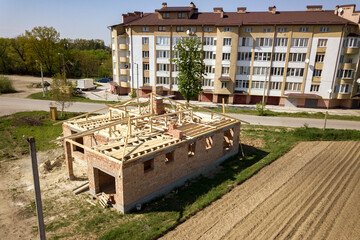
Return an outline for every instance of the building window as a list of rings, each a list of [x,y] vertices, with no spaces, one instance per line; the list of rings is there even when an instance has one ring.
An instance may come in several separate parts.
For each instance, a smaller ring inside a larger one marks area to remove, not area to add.
[[[329,32],[329,27],[320,27],[320,32]]]
[[[185,13],[183,12],[179,12],[178,14],[178,18],[181,19],[185,18]]]
[[[240,46],[252,46],[253,40],[253,38],[249,37],[245,38],[241,38],[241,41],[239,41]]]
[[[179,66],[175,64],[172,64],[172,70],[170,71],[174,72],[178,72],[179,70]]]
[[[224,76],[228,76],[229,75],[229,71],[230,67],[226,66],[222,66],[222,75]]]
[[[308,38],[293,38],[291,42],[291,46],[294,47],[307,47],[308,45]]]
[[[283,27],[279,28],[278,27],[278,32],[281,33],[287,32],[286,31],[287,29]]]
[[[289,60],[287,61],[292,62],[304,62],[306,58],[306,53],[290,53],[289,56]]]
[[[286,59],[286,53],[274,53],[273,56],[273,61],[285,61]]]
[[[250,73],[251,67],[249,66],[237,66],[237,75],[250,75]]]
[[[143,69],[144,71],[148,71],[149,69],[149,65],[150,67],[149,63],[143,63]]]
[[[301,32],[308,32],[308,27],[302,27],[298,30]]]
[[[149,27],[142,27],[142,32],[149,32]]]
[[[184,27],[182,26],[177,26],[176,28],[176,32],[183,32],[184,31]]]
[[[167,19],[170,18],[170,13],[163,13],[162,16],[163,19]]]
[[[222,58],[222,60],[230,60],[230,53],[223,53]]]
[[[168,50],[157,50],[156,52],[157,58],[164,58],[168,59],[170,56],[170,51]]]
[[[252,52],[238,52],[238,59],[236,60],[241,61],[251,61],[252,56]]]
[[[144,45],[148,45],[149,43],[149,38],[147,37],[142,37],[142,44]]]
[[[173,161],[174,161],[174,151],[172,151],[165,154],[165,163],[169,163]]]
[[[166,27],[164,26],[158,26],[158,31],[166,31]]]
[[[232,32],[232,28],[228,27],[224,27],[224,32]]]
[[[282,84],[282,82],[270,82],[270,89],[273,90],[281,90]]]
[[[321,77],[322,71],[322,69],[315,69],[313,73],[313,77]]]
[[[196,32],[196,28],[195,27],[192,27],[188,28],[188,31],[192,33],[195,33]]]
[[[290,91],[301,91],[302,83],[287,82],[285,85],[285,90]]]
[[[267,71],[268,67],[253,67],[253,75],[266,75],[267,73]]]
[[[154,166],[154,159],[151,159],[143,162],[144,173],[148,172],[152,170],[153,170]]]
[[[150,78],[148,77],[143,77],[143,85],[148,84],[150,84]]]
[[[216,46],[216,38],[214,37],[204,37],[203,44],[203,45]]]
[[[213,87],[214,85],[214,81],[211,79],[203,79],[202,83],[203,81],[203,86],[206,87]]]
[[[204,51],[204,59],[215,59],[216,58],[216,54],[214,52],[208,51]]]
[[[170,69],[169,64],[157,64],[157,71],[169,71]]]
[[[149,51],[142,51],[142,57],[145,58],[149,58]]]
[[[225,82],[221,82],[221,87],[222,89],[226,89],[227,87],[227,83]]]
[[[288,38],[275,38],[275,42],[274,44],[275,46],[286,47],[288,43]]]
[[[319,39],[318,43],[318,47],[326,47],[327,45],[327,39]]]
[[[262,81],[252,81],[252,88],[255,89],[263,89],[264,87],[264,82]]]
[[[227,151],[231,149],[233,145],[234,132],[233,129],[228,129],[230,130],[225,130],[224,133],[223,150]]]
[[[272,46],[273,40],[272,38],[257,38],[256,41],[256,46],[261,47],[270,47]]]
[[[263,31],[264,33],[268,33],[271,32],[271,28],[264,28]]]
[[[324,62],[324,56],[326,55],[322,54],[317,54],[315,58],[315,62]]]
[[[224,38],[223,41],[223,46],[231,46],[231,38]]]
[[[190,143],[188,146],[188,157],[193,157],[195,154],[196,146],[196,142],[192,142],[194,143]]]
[[[163,85],[168,85],[169,83],[169,77],[157,77],[156,82],[156,84]]]
[[[178,79],[176,77],[172,77],[172,84],[174,85],[178,85]]]
[[[204,30],[204,32],[211,32],[214,30],[210,27],[205,27]]]
[[[355,76],[355,71],[351,69],[339,69],[337,75],[338,78],[342,78],[353,79]]]
[[[320,85],[316,85],[312,84],[310,90],[310,92],[319,92],[319,89]]]
[[[346,38],[348,39],[344,39],[343,46],[343,47],[348,48],[353,48],[360,47],[360,40],[359,40],[356,38]]]
[[[205,65],[205,73],[210,74],[216,73],[215,72],[215,66],[209,65]]]
[[[343,94],[350,93],[350,84],[342,84],[338,85],[336,90],[337,90],[336,92]]]
[[[236,88],[241,88],[245,89],[243,88],[248,89],[249,87],[249,80],[236,80]]]
[[[271,52],[255,52],[254,59],[254,61],[270,61],[271,57]]]
[[[284,67],[272,67],[271,70],[271,75],[278,76],[283,76],[284,72]]]
[[[287,76],[289,76],[302,77],[304,72],[304,68],[288,68],[287,71]]]
[[[159,45],[169,45],[170,43],[170,37],[156,37],[156,44]]]
[[[251,28],[246,28],[245,27],[244,32],[249,33],[253,32],[253,29]]]

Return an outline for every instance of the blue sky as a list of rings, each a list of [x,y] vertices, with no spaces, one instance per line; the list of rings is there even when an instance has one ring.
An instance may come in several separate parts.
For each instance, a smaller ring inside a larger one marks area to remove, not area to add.
[[[130,0],[126,1],[122,0],[57,0],[0,0],[0,37],[15,37],[36,26],[52,26],[61,34],[61,38],[82,38],[89,39],[96,38],[104,40],[108,44],[110,40],[110,33],[106,26],[121,23],[121,14],[135,11],[152,12],[156,9],[161,8],[161,3],[167,0],[160,1],[142,0]],[[336,5],[340,5],[356,3],[356,0],[349,1],[331,0],[306,0],[302,1],[288,0],[253,0],[249,1],[211,0],[199,0],[194,2],[201,12],[205,12],[212,11],[212,7],[223,7],[225,11],[236,11],[236,7],[247,7],[248,11],[266,11],[269,6],[276,5],[279,11],[301,10],[305,10],[307,5],[323,5],[323,9],[334,9]],[[180,0],[168,0],[168,6],[188,6],[191,0],[186,1]],[[356,9],[360,11],[360,4]]]

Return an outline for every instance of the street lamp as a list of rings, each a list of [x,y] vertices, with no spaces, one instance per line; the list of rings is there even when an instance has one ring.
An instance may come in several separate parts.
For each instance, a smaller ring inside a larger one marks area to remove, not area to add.
[[[43,76],[43,72],[42,63],[37,60],[34,61],[41,63],[40,64],[41,73],[42,85],[43,97],[45,97],[44,83]]]
[[[329,106],[331,101],[331,97],[333,90],[331,89],[328,90],[329,96],[329,101],[327,105],[327,111],[325,113],[324,125],[323,130],[327,129],[326,128],[327,119],[328,115]]]
[[[63,73],[66,74],[65,71],[65,67],[64,54],[60,53],[58,53],[59,56],[62,55],[63,67]]]

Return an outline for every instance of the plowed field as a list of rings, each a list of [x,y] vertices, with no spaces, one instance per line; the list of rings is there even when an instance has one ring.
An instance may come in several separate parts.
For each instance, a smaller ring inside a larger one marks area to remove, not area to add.
[[[264,168],[257,174],[208,207],[191,218],[163,237],[165,239],[316,239],[360,239],[360,142],[304,142],[298,144],[288,153],[270,165]]]

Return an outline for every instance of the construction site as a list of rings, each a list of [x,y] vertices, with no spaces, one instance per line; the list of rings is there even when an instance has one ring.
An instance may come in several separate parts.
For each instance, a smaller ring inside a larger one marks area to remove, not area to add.
[[[227,115],[198,107],[188,103],[183,103],[152,93],[143,96],[133,99],[121,104],[108,105],[104,108],[69,119],[63,122],[63,137],[56,140],[64,142],[66,164],[68,173],[70,179],[75,179],[73,165],[73,161],[81,161],[87,165],[88,187],[91,195],[105,200],[102,205],[111,205],[125,214],[134,208],[141,208],[142,204],[167,193],[176,187],[184,184],[186,180],[193,178],[212,169],[228,158],[237,154],[239,149],[240,121]],[[102,115],[96,113],[106,111]]]

